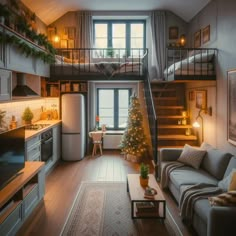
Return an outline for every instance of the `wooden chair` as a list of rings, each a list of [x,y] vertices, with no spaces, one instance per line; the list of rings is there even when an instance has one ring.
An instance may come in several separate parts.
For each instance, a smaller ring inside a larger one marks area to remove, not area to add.
[[[93,146],[92,157],[97,154],[97,150],[99,147],[100,153],[101,156],[102,154],[102,141],[103,133],[101,132],[93,132],[92,131],[91,136],[93,142]]]

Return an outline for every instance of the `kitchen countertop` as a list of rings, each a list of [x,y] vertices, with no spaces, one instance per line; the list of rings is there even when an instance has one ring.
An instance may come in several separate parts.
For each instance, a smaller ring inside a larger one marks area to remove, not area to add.
[[[37,130],[25,130],[25,141],[26,141],[34,137],[35,136],[36,136],[49,129],[57,125],[61,124],[61,120],[40,120],[32,124],[50,124],[50,125],[44,128]]]

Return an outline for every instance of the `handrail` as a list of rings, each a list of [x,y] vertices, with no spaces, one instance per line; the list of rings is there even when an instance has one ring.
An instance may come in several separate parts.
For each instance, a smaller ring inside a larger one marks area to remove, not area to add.
[[[149,125],[151,138],[153,155],[154,162],[155,166],[156,177],[158,180],[158,153],[157,149],[158,143],[157,137],[158,135],[158,129],[157,117],[153,100],[152,92],[151,88],[151,84],[149,75],[147,72],[147,76],[145,80],[144,81],[144,88],[146,101],[148,114]]]

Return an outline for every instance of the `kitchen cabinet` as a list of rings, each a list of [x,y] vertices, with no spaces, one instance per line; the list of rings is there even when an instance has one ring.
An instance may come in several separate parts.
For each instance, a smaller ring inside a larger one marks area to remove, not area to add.
[[[48,172],[56,163],[60,158],[61,156],[61,125],[59,124],[52,128],[53,142],[53,155],[51,160],[47,162],[46,167],[46,172]]]
[[[43,162],[25,162],[25,167],[21,173],[21,174],[8,183],[5,187],[0,190],[0,235],[15,235],[19,229],[27,219],[28,217],[38,205],[43,198],[45,191],[45,166]]]
[[[22,53],[22,48],[21,48],[17,45],[9,43],[4,43],[3,41],[0,45],[0,52],[2,52],[1,56],[0,57],[0,65],[1,65],[6,69],[14,71],[42,76],[49,77],[50,75],[50,68],[49,64],[43,63],[45,62],[41,59],[34,56],[30,56],[30,52],[28,56],[24,53]],[[46,52],[46,50],[36,44],[13,30],[4,25],[0,25],[0,33],[3,35],[8,35],[9,37],[13,37],[23,45],[28,46],[32,51],[36,51],[40,54],[41,53]]]
[[[11,90],[12,84],[11,86],[12,82],[12,75],[11,71],[6,70],[2,69],[0,69],[0,101],[4,101],[11,100],[11,92],[12,88]]]
[[[42,161],[41,156],[41,137],[42,133],[47,130],[41,131],[39,131],[39,133],[34,135],[32,138],[28,138],[26,142],[25,143],[25,159],[28,161]],[[50,126],[52,127],[48,126],[48,129],[52,128],[53,144],[53,151],[52,158],[49,159],[46,163],[45,167],[45,171],[48,172],[56,163],[60,158],[61,156],[61,125],[60,123]]]
[[[38,136],[35,136],[26,142],[25,147],[26,152],[25,155],[27,161],[40,161],[41,159],[41,135],[36,135]]]

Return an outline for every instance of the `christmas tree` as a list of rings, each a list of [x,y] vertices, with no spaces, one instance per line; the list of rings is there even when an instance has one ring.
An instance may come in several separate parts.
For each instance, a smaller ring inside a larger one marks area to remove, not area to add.
[[[121,144],[120,143],[121,151],[125,154],[129,154],[140,157],[143,155],[147,148],[146,137],[144,133],[143,124],[142,126],[143,117],[140,108],[140,104],[138,99],[135,95],[131,97],[131,102],[128,113],[128,120],[126,129],[122,137]]]

